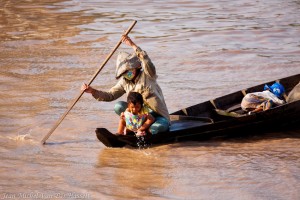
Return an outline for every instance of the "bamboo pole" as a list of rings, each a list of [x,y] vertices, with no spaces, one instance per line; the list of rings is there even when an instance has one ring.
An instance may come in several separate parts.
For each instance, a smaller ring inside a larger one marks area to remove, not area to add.
[[[59,118],[55,124],[47,134],[42,140],[41,143],[45,145],[46,141],[56,129],[64,119],[71,110],[75,105],[81,97],[83,95],[84,91],[81,91],[77,97],[73,100],[73,102],[68,108],[63,115]],[[95,73],[87,85],[90,86],[100,72],[104,67],[111,57],[121,44],[122,43],[122,39],[120,39],[116,46],[114,48],[107,57],[100,67]],[[138,21],[134,21],[131,25],[123,35],[128,35],[129,33],[133,28],[137,22]]]

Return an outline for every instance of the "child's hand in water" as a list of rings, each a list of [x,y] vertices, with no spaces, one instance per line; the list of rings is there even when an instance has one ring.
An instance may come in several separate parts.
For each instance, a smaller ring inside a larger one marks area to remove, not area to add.
[[[145,136],[146,134],[146,132],[144,131],[138,130],[136,134],[137,137],[141,136]]]

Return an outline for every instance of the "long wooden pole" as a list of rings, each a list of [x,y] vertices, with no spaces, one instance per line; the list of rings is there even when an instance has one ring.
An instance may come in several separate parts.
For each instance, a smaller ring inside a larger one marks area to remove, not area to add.
[[[78,101],[81,97],[83,95],[84,91],[81,91],[79,95],[75,98],[73,102],[65,112],[59,119],[52,128],[42,140],[41,143],[44,144],[46,143],[46,141],[55,130],[60,124],[64,119],[70,111]],[[96,77],[100,72],[112,56],[114,53],[118,48],[121,44],[122,43],[122,39],[120,39],[116,46],[114,48],[111,52],[107,57],[105,61],[104,61],[100,67],[95,73],[92,78],[88,83],[87,85],[89,86],[93,82]],[[129,33],[133,28],[137,22],[138,21],[134,21],[124,34],[124,35],[128,35]]]

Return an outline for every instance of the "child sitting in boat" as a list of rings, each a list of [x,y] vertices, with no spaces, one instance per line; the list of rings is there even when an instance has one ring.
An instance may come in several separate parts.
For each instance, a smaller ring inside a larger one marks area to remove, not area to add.
[[[137,137],[138,136],[145,136],[148,130],[151,125],[155,120],[153,116],[149,113],[149,109],[148,107],[144,105],[143,98],[141,94],[136,92],[130,92],[128,95],[127,100],[128,106],[127,104],[127,109],[121,114],[121,118],[119,123],[118,132],[119,134],[123,134],[125,135],[131,132],[135,133]]]
[[[265,85],[264,87],[264,91],[262,92],[256,92],[247,94],[243,99],[241,103],[241,108],[246,111],[250,113],[247,114],[251,114],[256,112],[263,111],[270,109],[274,104],[277,105],[281,105],[285,103],[285,101],[281,99],[285,91],[284,86],[279,83],[275,82],[272,86]]]

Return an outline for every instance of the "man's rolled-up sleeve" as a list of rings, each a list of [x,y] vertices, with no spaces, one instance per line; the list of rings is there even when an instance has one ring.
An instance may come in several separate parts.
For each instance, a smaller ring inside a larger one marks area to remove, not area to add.
[[[92,94],[95,99],[99,101],[107,101],[107,102],[115,100],[122,96],[122,95],[126,93],[122,85],[122,81],[120,81],[107,92],[99,90],[97,90],[94,92]]]
[[[142,63],[142,66],[144,70],[145,74],[152,78],[156,79],[157,78],[156,69],[154,65],[146,52],[144,51],[139,47],[138,47],[135,52],[137,56]]]

